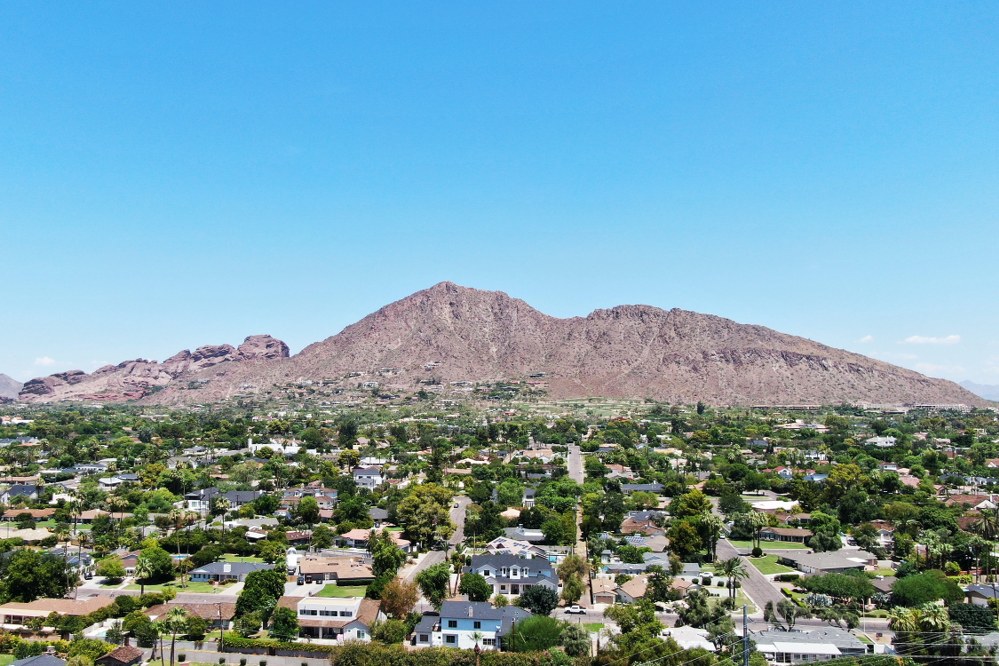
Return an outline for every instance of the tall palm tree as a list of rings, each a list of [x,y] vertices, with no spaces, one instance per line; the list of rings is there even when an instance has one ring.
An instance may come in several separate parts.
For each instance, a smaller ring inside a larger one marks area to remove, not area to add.
[[[950,626],[950,620],[947,608],[941,605],[930,603],[926,603],[918,609],[919,617],[919,626],[921,630],[931,632],[946,632]]]
[[[177,635],[186,631],[188,618],[187,611],[181,607],[175,607],[169,611],[164,619],[164,624],[171,637],[170,664],[174,666],[175,660],[175,645]]]
[[[729,597],[733,602],[736,596],[735,587],[735,581],[747,578],[749,574],[745,564],[739,556],[735,556],[726,560],[716,562],[716,572],[721,575],[727,578],[728,582]]]

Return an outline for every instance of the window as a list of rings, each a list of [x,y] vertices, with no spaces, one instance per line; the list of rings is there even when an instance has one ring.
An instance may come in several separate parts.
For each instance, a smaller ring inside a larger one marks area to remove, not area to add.
[[[473,624],[473,628],[477,630],[480,629],[481,629],[481,621],[474,621]]]
[[[482,574],[484,577],[488,577],[491,576],[491,572],[489,569],[485,569]]]
[[[339,616],[342,617],[350,617],[352,616],[352,612],[350,611],[339,611]]]
[[[427,634],[420,634],[419,637],[419,642],[424,643],[430,642],[429,641],[429,635]]]
[[[445,638],[445,642],[448,644],[452,644],[452,645],[457,643],[457,636],[455,635],[446,635]]]
[[[457,628],[457,620],[448,620],[447,624],[448,628]]]
[[[496,644],[496,639],[494,638],[484,638],[482,642],[484,646],[495,646]]]

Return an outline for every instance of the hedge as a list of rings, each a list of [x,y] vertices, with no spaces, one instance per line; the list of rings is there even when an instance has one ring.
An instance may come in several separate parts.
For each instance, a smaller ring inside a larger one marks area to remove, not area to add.
[[[271,655],[288,651],[297,655],[328,655],[332,666],[368,666],[375,663],[381,666],[475,666],[475,655],[473,651],[438,647],[408,651],[401,645],[386,645],[355,641],[340,645],[324,645],[264,639],[244,638],[233,632],[227,632],[224,637],[225,650],[264,650]],[[481,666],[547,666],[553,662],[549,652],[511,653],[486,650],[481,653]],[[580,666],[589,665],[590,659],[583,657],[572,661]]]

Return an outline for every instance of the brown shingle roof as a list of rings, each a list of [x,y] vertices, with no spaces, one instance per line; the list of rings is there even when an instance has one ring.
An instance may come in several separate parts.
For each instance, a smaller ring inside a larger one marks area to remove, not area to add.
[[[143,657],[144,653],[140,648],[133,646],[121,646],[99,659],[103,662],[115,662],[123,664],[130,664]]]

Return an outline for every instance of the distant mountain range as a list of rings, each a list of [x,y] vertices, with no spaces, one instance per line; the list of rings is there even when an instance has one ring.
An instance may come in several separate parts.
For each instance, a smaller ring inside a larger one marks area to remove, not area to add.
[[[995,401],[999,401],[999,385],[993,385],[979,384],[969,381],[963,381],[959,384],[966,389],[979,396],[988,400]]]
[[[0,373],[0,400],[7,399],[16,399],[22,387],[22,383],[15,380],[7,375]]]
[[[237,348],[226,345],[182,352],[163,362],[136,360],[102,368],[91,374],[74,371],[31,380],[21,390],[19,399],[32,402],[79,401],[117,402],[135,400],[149,404],[209,403],[238,398],[292,395],[296,387],[377,385],[379,390],[394,391],[467,383],[529,380],[555,398],[595,396],[645,398],[671,402],[745,405],[858,403],[986,405],[984,400],[956,384],[760,326],[739,324],[723,318],[675,309],[668,311],[645,305],[627,305],[596,311],[585,317],[553,318],[502,292],[482,291],[444,282],[393,303],[291,357],[284,343],[268,336],[252,336]]]

